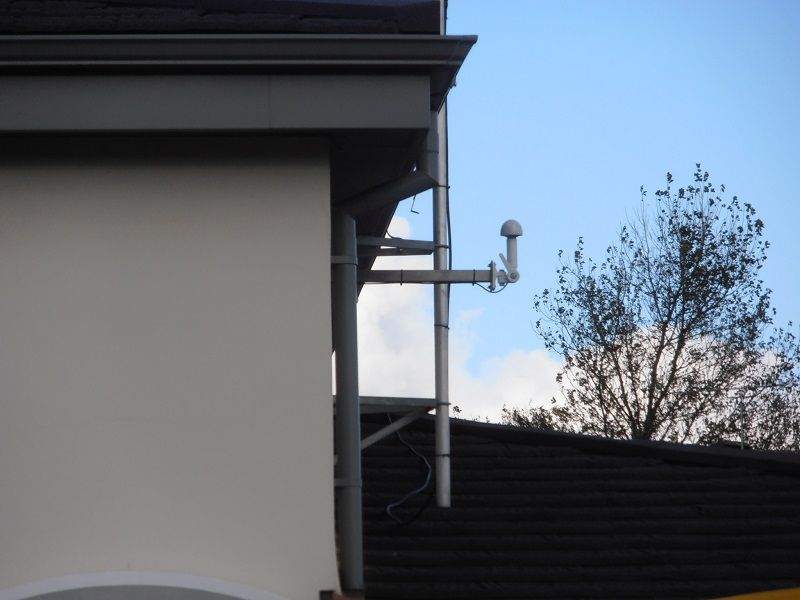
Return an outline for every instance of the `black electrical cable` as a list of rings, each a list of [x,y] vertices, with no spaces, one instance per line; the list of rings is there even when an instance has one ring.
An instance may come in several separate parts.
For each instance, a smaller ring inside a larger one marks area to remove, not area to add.
[[[445,206],[446,208],[446,223],[447,227],[448,249],[448,268],[452,270],[453,263],[452,240],[451,217],[449,197],[449,192],[447,195]],[[449,186],[446,186],[449,191]]]
[[[453,259],[453,246],[452,239],[451,218],[449,197],[449,193],[446,200],[446,217],[447,227],[448,249],[448,268],[452,271]],[[503,291],[506,287],[506,285],[502,285],[499,290],[492,290],[477,282],[473,282],[473,285],[476,285],[488,293],[497,294]],[[451,286],[449,284],[447,288],[448,294],[448,304],[449,302],[450,290]],[[441,186],[446,187],[449,191],[449,186]]]
[[[420,486],[406,494],[403,498],[386,506],[385,510],[388,516],[398,523],[398,525],[403,526],[409,525],[419,518],[431,502],[433,495],[433,487],[429,492],[427,498],[423,504],[411,517],[404,519],[395,515],[393,511],[404,504],[410,498],[425,491],[430,485],[432,477],[432,466],[426,457],[418,451],[408,442],[403,437],[399,431],[396,433],[397,439],[422,461],[427,470],[426,477],[424,483]],[[391,415],[387,413],[388,423],[392,423]]]
[[[453,253],[451,220],[451,216],[449,196],[449,186],[444,186],[448,191],[445,204],[446,214],[447,241],[448,247],[447,246],[448,257],[448,269],[452,271],[453,263]],[[449,308],[451,287],[448,283],[447,288],[447,298],[448,306]],[[448,316],[448,322],[449,320],[449,314]]]
[[[493,294],[497,294],[505,290],[507,286],[505,284],[501,285],[500,289],[494,290],[492,290],[479,283],[475,282],[474,281],[473,285],[476,285],[488,293]]]

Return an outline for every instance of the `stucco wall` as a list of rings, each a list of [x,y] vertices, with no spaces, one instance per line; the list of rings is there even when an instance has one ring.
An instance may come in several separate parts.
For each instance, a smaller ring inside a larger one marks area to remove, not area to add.
[[[64,575],[116,571],[170,572],[232,581],[293,599],[317,598],[318,590],[336,588],[332,485],[332,435],[330,389],[329,169],[326,146],[315,141],[221,142],[201,139],[178,141],[58,142],[18,150],[7,143],[0,164],[0,590]]]

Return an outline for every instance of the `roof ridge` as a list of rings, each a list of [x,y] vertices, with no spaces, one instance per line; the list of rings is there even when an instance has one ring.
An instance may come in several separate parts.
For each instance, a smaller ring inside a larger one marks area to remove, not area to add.
[[[606,438],[584,434],[555,431],[451,418],[450,423],[451,435],[472,435],[490,438],[494,440],[509,443],[551,446],[568,446],[579,450],[618,455],[656,458],[664,461],[747,468],[800,476],[800,454],[788,451],[757,450],[648,440],[627,440]],[[434,415],[424,415],[416,424],[417,428],[433,428]]]

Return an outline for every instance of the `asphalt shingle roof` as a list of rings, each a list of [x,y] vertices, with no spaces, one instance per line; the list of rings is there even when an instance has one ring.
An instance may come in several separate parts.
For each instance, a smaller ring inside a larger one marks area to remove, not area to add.
[[[615,441],[484,424],[454,421],[452,427],[452,509],[437,509],[428,489],[394,510],[395,516],[408,519],[423,509],[415,521],[401,526],[387,515],[386,507],[423,483],[427,470],[423,462],[394,436],[366,450],[363,457],[367,600],[590,598],[707,598],[800,585],[800,461],[796,456],[731,449]],[[433,465],[433,424],[426,419],[403,431],[402,436]],[[366,432],[378,427],[373,423],[365,423]]]
[[[437,0],[0,0],[0,33],[29,34],[122,34],[145,33],[255,33],[380,34],[439,34],[439,6]]]

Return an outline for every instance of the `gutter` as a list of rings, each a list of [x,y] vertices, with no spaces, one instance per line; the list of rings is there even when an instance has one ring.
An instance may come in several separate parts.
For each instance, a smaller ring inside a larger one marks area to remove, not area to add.
[[[0,36],[0,72],[24,73],[95,70],[128,71],[176,71],[187,72],[224,70],[249,71],[335,72],[374,70],[382,72],[425,72],[431,76],[431,110],[438,111],[455,79],[456,74],[470,49],[477,40],[477,36],[325,34],[131,34],[125,35],[108,34],[104,35],[18,35]]]

